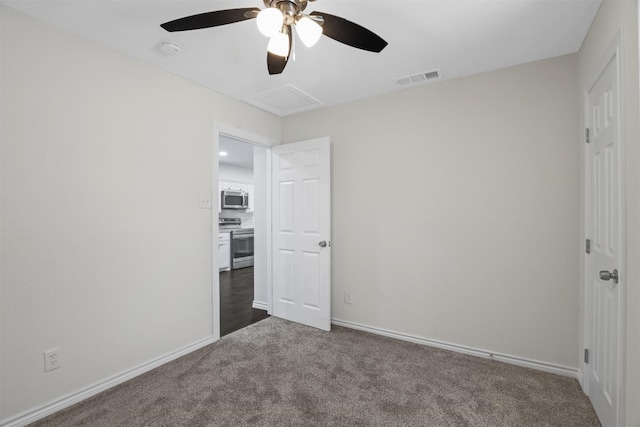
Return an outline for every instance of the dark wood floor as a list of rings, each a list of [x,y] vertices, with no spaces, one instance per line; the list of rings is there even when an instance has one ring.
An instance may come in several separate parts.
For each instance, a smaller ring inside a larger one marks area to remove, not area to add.
[[[266,311],[252,308],[254,293],[254,283],[253,279],[254,271],[253,267],[242,268],[242,269],[220,272],[221,337],[269,317]]]

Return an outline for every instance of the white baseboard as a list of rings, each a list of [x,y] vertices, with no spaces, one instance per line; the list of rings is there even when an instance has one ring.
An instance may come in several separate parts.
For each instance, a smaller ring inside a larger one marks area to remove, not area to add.
[[[581,382],[581,373],[578,369],[509,355],[497,353],[485,350],[459,345],[398,332],[337,319],[332,319],[332,324],[387,337],[457,352],[494,360],[537,370],[574,378]]]
[[[255,310],[256,309],[267,311],[268,310],[267,303],[258,301],[253,301],[252,306]]]
[[[584,376],[582,371],[579,367],[577,370],[577,379],[580,385],[582,390],[584,390]]]
[[[27,425],[81,401],[142,374],[162,365],[210,344],[214,342],[213,336],[210,336],[177,350],[151,360],[98,383],[92,385],[43,405],[31,409],[10,418],[0,421],[0,427],[19,427]]]

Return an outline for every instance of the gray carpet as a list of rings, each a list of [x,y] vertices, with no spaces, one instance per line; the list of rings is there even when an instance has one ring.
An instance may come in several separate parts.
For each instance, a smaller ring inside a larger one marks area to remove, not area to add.
[[[382,337],[339,327],[328,333],[272,317],[227,336],[215,343],[102,393],[34,424],[38,426],[173,426],[304,425],[451,426],[600,426],[595,413],[576,380],[497,362]]]

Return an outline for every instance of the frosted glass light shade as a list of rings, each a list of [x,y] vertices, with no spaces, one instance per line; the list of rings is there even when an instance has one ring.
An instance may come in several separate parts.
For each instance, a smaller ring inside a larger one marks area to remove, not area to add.
[[[289,50],[289,39],[288,35],[284,33],[279,32],[272,36],[269,42],[267,50],[272,54],[284,57],[288,56]]]
[[[257,19],[257,24],[258,28],[262,34],[268,37],[272,37],[272,36],[280,31],[282,27],[284,19],[284,16],[280,10],[275,8],[266,8],[259,12]]]
[[[296,24],[296,29],[299,36],[301,40],[307,47],[311,47],[317,43],[320,38],[322,34],[322,27],[316,22],[309,18],[305,16],[298,20]]]

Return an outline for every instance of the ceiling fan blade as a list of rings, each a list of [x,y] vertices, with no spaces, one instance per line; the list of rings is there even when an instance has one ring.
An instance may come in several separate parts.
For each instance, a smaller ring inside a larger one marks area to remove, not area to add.
[[[249,19],[253,19],[255,17],[252,12],[256,12],[256,16],[260,9],[254,8],[240,8],[236,9],[231,9],[208,12],[189,16],[164,23],[161,27],[170,32],[191,30],[207,28],[238,22]]]
[[[284,57],[267,52],[267,61],[268,71],[270,75],[274,75],[282,73],[287,64],[289,58],[291,54],[292,48],[292,32],[290,26],[287,26],[289,42],[289,51],[286,57]]]
[[[270,75],[274,75],[282,73],[288,61],[288,57],[283,57],[270,53],[272,52],[267,52],[267,61],[268,71]]]
[[[323,28],[323,34],[337,41],[353,47],[373,52],[380,52],[386,47],[388,43],[380,37],[371,31],[359,25],[340,17],[317,11],[313,11],[310,15],[318,15],[322,17],[324,21]]]

